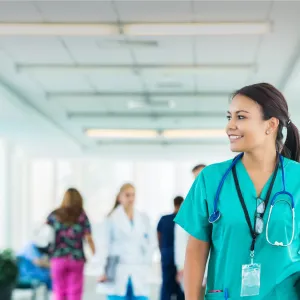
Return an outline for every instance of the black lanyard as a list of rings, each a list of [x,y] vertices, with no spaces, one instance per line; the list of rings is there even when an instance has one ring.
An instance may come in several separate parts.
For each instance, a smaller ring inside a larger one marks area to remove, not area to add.
[[[245,201],[242,194],[239,183],[236,171],[236,166],[234,165],[232,169],[235,185],[238,195],[241,204],[244,212],[245,216],[250,232],[252,239],[252,241],[250,251],[253,252],[255,248],[255,244],[257,236],[258,236],[255,231],[255,225],[254,223],[254,228],[252,227],[250,218],[249,213],[246,206]],[[277,174],[279,166],[279,156],[278,154],[275,170],[273,174],[271,182],[267,192],[266,198],[264,202],[265,202],[265,209],[263,213],[260,215],[262,219],[267,209],[267,207],[271,194]]]

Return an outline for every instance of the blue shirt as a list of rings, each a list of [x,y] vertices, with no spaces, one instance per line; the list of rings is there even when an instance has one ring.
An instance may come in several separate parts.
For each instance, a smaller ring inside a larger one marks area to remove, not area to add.
[[[160,241],[161,261],[163,265],[174,265],[174,229],[175,225],[174,220],[176,213],[166,215],[161,218],[158,224],[157,229],[161,236]]]
[[[37,279],[42,281],[47,280],[50,278],[50,269],[41,267],[34,264],[34,260],[42,258],[42,255],[34,244],[31,243],[25,247],[23,251],[20,252],[18,256],[19,260],[19,276],[21,280],[28,280]]]

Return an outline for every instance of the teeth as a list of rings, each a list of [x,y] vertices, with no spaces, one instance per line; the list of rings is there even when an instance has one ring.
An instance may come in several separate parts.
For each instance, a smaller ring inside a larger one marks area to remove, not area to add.
[[[241,138],[241,136],[230,136],[230,139],[235,140]]]

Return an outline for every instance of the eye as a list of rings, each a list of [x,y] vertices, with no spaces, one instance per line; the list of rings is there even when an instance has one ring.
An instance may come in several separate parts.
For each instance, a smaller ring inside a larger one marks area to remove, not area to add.
[[[245,119],[245,117],[241,115],[239,115],[238,118],[240,120]]]
[[[226,117],[229,122],[231,120],[231,116],[229,115],[226,116]]]

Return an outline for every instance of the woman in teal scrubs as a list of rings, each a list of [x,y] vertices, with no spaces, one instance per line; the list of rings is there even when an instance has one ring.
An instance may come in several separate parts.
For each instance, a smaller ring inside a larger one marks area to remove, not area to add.
[[[300,299],[297,283],[300,277],[300,166],[299,162],[300,152],[299,135],[297,127],[290,120],[287,103],[283,95],[274,86],[264,83],[244,87],[233,94],[228,113],[228,123],[226,129],[232,151],[244,153],[236,162],[234,179],[232,168],[226,177],[216,206],[221,215],[220,219],[211,224],[208,220],[215,210],[214,202],[218,186],[224,175],[232,163],[232,160],[211,165],[205,168],[194,182],[175,220],[182,227],[190,234],[186,255],[184,274],[185,295],[187,300],[198,300],[209,251],[210,253],[206,294],[205,299],[227,299],[234,300],[243,299],[252,300]],[[292,194],[295,204],[294,236],[291,203],[291,198],[285,194],[277,197],[269,220],[270,204],[275,193],[283,191],[283,176],[285,177],[286,191]],[[284,246],[273,246],[276,241],[282,242]],[[282,141],[285,130],[286,140]],[[265,205],[265,209],[261,210],[261,205]],[[280,159],[279,152],[282,156],[282,164]],[[251,252],[254,256],[251,262]]]

